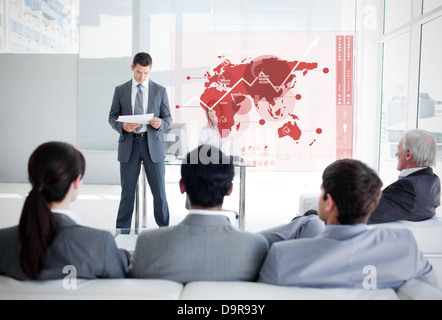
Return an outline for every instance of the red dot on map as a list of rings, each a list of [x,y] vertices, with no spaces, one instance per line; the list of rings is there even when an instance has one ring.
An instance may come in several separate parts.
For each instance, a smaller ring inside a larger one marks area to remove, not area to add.
[[[189,76],[187,76],[186,79],[189,80],[192,78]]]
[[[330,70],[328,69],[330,68],[324,68],[323,71],[324,74],[328,74]]]
[[[317,134],[320,134],[324,131],[320,128],[318,128],[316,131]]]
[[[295,96],[296,100],[301,100],[302,96],[299,94],[298,94]]]
[[[181,107],[178,105],[176,105],[176,109],[179,109]]]
[[[265,125],[266,121],[263,119],[262,118],[259,122],[260,125]]]

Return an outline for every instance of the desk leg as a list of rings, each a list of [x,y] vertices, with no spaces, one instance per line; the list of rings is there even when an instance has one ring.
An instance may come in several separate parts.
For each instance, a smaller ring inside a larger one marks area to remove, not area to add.
[[[243,231],[245,230],[245,193],[246,173],[246,167],[241,165],[240,170],[240,185],[239,206],[239,219],[238,221],[239,229]]]
[[[139,193],[140,186],[139,181],[138,181],[135,192],[135,230],[138,230],[139,228],[139,217],[140,197],[140,191]]]
[[[147,227],[147,217],[146,194],[146,178],[144,166],[142,163],[135,194],[135,229],[138,230],[140,223],[140,209],[142,205],[142,227],[145,228]]]
[[[142,227],[145,228],[147,227],[147,212],[146,193],[147,189],[146,184],[146,175],[144,165],[142,165],[141,168],[141,172],[140,174],[142,179],[141,183],[142,185],[142,190],[143,194],[142,198],[143,202],[143,210],[142,223]]]

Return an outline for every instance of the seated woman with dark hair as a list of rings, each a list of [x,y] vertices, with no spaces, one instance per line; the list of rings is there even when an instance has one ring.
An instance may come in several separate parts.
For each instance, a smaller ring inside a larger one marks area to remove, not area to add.
[[[67,276],[63,271],[66,266],[75,268],[77,278],[121,278],[125,277],[129,263],[129,255],[126,251],[117,249],[114,239],[109,232],[88,228],[80,225],[79,219],[73,212],[69,211],[70,203],[75,200],[79,192],[85,170],[85,160],[82,154],[70,144],[59,142],[48,142],[38,147],[31,156],[28,165],[28,174],[32,188],[24,203],[19,225],[11,228],[0,230],[0,274],[9,276],[21,280],[38,279],[36,280],[62,279]]]

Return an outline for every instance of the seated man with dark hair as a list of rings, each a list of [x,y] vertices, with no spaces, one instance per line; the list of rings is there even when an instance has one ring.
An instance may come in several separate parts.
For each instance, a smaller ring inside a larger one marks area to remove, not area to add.
[[[232,227],[222,210],[223,198],[231,194],[234,174],[234,167],[231,158],[222,153],[218,148],[210,145],[204,145],[188,154],[181,167],[180,191],[186,194],[191,207],[188,215],[179,225],[142,232],[138,238],[129,275],[138,278],[150,278],[165,279],[185,283],[196,281],[255,281],[268,250],[268,245],[266,240],[263,236],[238,230]]]
[[[339,287],[373,289],[380,288],[399,288],[405,281],[415,278],[437,287],[438,283],[436,275],[432,267],[419,249],[411,231],[407,229],[376,228],[369,230],[366,224],[371,213],[376,207],[381,196],[382,182],[374,171],[359,161],[347,159],[336,161],[325,169],[321,187],[322,193],[319,199],[318,208],[319,218],[326,223],[325,231],[315,238],[281,241],[273,244],[260,272],[259,281],[277,285],[326,288]]]

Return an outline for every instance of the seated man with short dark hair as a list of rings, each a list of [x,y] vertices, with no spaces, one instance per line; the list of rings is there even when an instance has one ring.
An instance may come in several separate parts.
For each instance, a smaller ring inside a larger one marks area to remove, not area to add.
[[[346,159],[336,161],[325,169],[321,187],[322,193],[319,199],[318,208],[319,218],[327,224],[325,231],[315,238],[281,241],[273,244],[260,272],[259,281],[277,285],[328,288],[338,287],[371,289],[382,288],[398,288],[406,281],[414,278],[438,287],[437,277],[432,267],[419,249],[411,231],[407,229],[376,228],[369,230],[366,224],[371,213],[376,207],[381,196],[382,182],[374,171],[359,161]]]
[[[188,154],[181,167],[180,191],[187,194],[190,210],[188,215],[179,225],[142,232],[138,238],[132,264],[129,271],[130,277],[165,279],[185,283],[196,281],[256,281],[260,268],[268,250],[267,240],[261,235],[236,230],[230,223],[222,210],[223,198],[231,194],[233,185],[234,167],[231,158],[222,153],[218,148],[208,145],[204,145]]]

